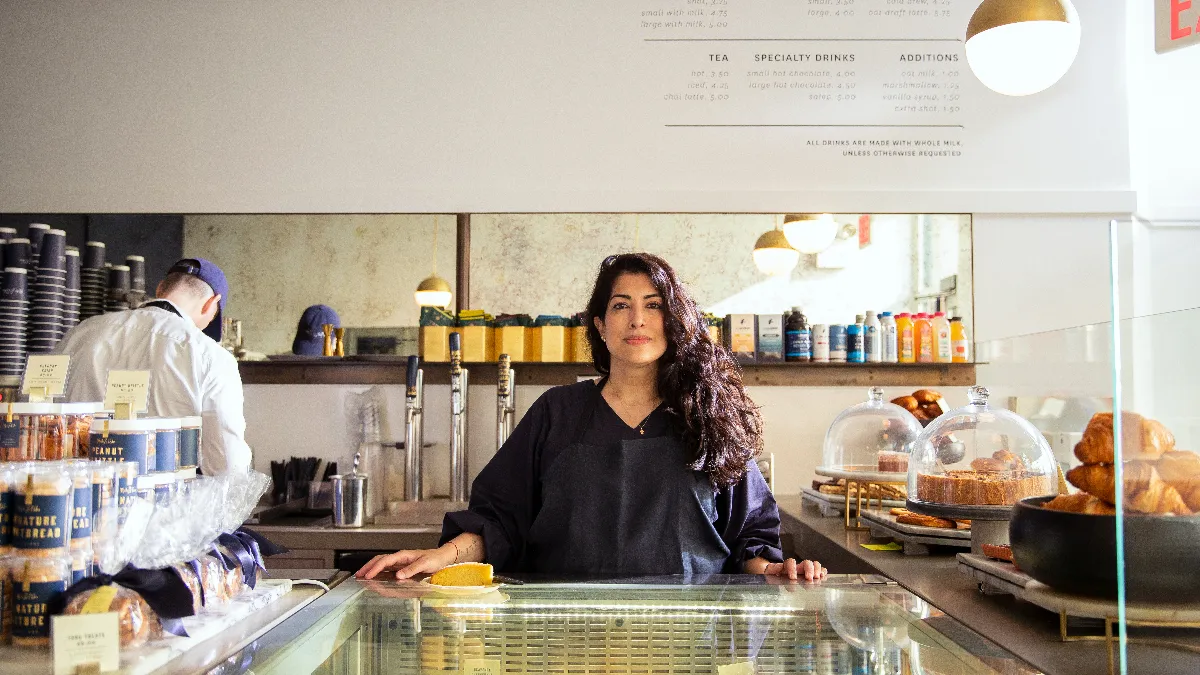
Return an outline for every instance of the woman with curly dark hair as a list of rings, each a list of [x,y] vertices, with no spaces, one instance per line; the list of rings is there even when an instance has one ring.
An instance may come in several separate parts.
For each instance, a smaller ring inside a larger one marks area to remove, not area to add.
[[[700,310],[666,261],[647,253],[612,255],[602,263],[586,313],[593,364],[603,379],[552,388],[539,398],[473,484],[469,509],[446,515],[440,548],[378,556],[357,573],[366,579],[391,568],[401,580],[462,561],[489,562],[501,571],[594,574],[674,574],[751,573],[814,581],[827,573],[817,561],[782,560],[777,506],[753,459],[762,448],[762,419],[743,387],[740,367],[726,349],[712,341]]]

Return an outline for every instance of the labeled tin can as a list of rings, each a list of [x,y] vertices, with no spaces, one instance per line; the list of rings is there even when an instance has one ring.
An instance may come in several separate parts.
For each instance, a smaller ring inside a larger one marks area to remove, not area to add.
[[[72,507],[74,492],[73,482],[65,464],[60,462],[26,464],[18,469],[15,484],[12,524],[12,547],[24,555],[48,557],[66,554],[70,542]]]
[[[36,557],[20,555],[9,558],[10,575],[12,586],[12,645],[20,647],[44,647],[50,645],[50,627],[49,604],[60,594],[66,591],[70,584],[71,574],[71,560],[68,556]]]
[[[829,326],[829,362],[845,362],[847,358],[847,339],[846,328],[844,325],[834,324]]]
[[[817,362],[828,362],[830,359],[829,346],[829,326],[822,324],[815,324],[811,326],[812,338],[812,361]]]
[[[157,420],[137,419],[135,420],[101,420],[90,430],[89,451],[89,459],[104,461],[128,461],[137,462],[140,474],[156,470],[156,433],[158,424]]]
[[[156,435],[156,471],[175,471],[179,464],[179,443],[181,431],[181,420],[177,418],[153,418],[157,424]]]
[[[178,462],[178,469],[197,468],[200,462],[202,434],[202,418],[198,416],[180,418],[181,427],[178,445],[179,449]]]
[[[137,479],[140,474],[140,467],[137,462],[130,461],[126,462],[118,462],[116,466],[117,505],[119,510],[123,513],[131,500],[137,497]]]

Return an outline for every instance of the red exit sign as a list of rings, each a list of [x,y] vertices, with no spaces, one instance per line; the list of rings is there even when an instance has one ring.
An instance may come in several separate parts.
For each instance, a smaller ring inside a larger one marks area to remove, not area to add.
[[[1158,54],[1194,44],[1200,44],[1200,0],[1155,0],[1155,49]]]

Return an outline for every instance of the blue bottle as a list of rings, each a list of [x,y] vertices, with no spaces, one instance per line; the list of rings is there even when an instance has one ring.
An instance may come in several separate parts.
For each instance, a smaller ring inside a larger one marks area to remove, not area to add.
[[[855,324],[846,326],[847,342],[847,362],[854,363],[864,363],[866,354],[865,347],[865,340],[866,334],[863,315],[857,315]]]

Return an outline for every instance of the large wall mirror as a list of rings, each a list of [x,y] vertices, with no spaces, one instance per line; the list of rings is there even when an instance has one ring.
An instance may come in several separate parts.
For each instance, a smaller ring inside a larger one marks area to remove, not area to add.
[[[798,305],[814,323],[850,323],[864,311],[945,311],[972,326],[971,218],[963,214],[831,214],[823,241],[805,243],[820,252],[803,253],[788,273],[768,276],[756,266],[753,251],[762,234],[797,227],[781,214],[471,214],[469,248],[470,307],[494,314],[569,315],[583,310],[598,264],[608,254],[641,249],[661,256],[674,266],[705,310],[720,315],[735,313],[782,313]],[[68,230],[68,244],[82,246],[89,239],[110,240],[111,257],[134,253],[146,256],[149,286],[176,257],[208,257],[223,266],[232,287],[228,315],[241,320],[246,351],[267,355],[289,352],[299,314],[310,304],[333,306],[352,335],[405,334],[404,328],[417,325],[420,311],[412,295],[420,281],[435,271],[455,288],[457,231],[455,214],[219,215],[87,215],[0,214],[0,224],[22,231],[32,222],[45,222]],[[397,354],[414,352],[415,340],[396,341]]]

